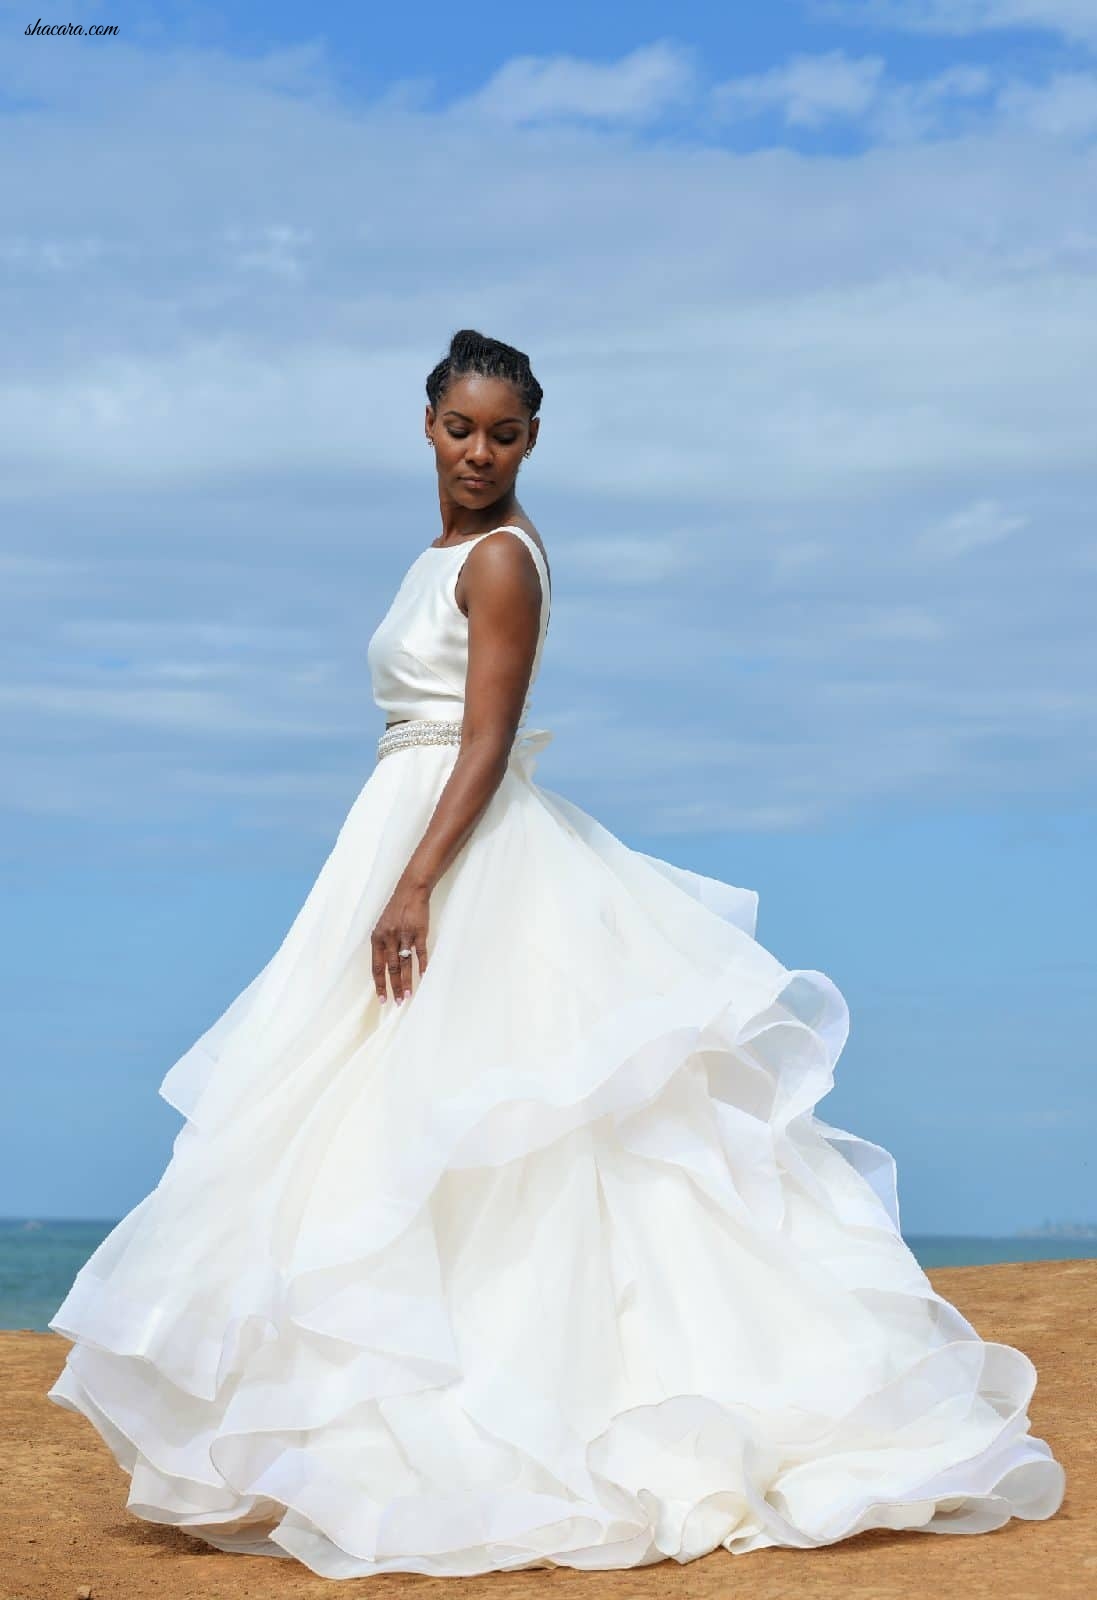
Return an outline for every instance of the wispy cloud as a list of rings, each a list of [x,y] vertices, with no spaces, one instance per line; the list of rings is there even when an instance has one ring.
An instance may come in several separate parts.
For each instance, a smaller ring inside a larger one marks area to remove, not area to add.
[[[1026,128],[1054,139],[1090,139],[1097,131],[1097,73],[1057,73],[1041,83],[1010,82],[1002,86],[997,103],[999,112],[1014,128]]]
[[[810,0],[810,13],[817,18],[932,34],[958,36],[1011,29],[1035,29],[1061,34],[1069,38],[1097,42],[1097,12],[1090,0]]]
[[[990,499],[983,499],[936,520],[916,535],[914,546],[916,551],[930,557],[953,561],[970,553],[996,544],[1027,525],[1027,517],[1009,512],[1004,506]]]
[[[238,269],[253,269],[292,279],[300,279],[307,269],[303,258],[313,240],[309,230],[282,223],[268,223],[249,231],[232,226],[225,229],[225,240],[231,251],[232,264]]]
[[[717,122],[739,123],[769,115],[791,130],[843,127],[858,129],[869,143],[913,143],[972,135],[1007,137],[1025,132],[1062,140],[1088,140],[1097,130],[1097,72],[1055,72],[1037,80],[1025,80],[1008,71],[984,65],[953,65],[925,78],[904,80],[888,73],[882,56],[853,57],[838,49],[817,55],[801,55],[763,73],[716,84],[711,93],[712,110]]]
[[[713,88],[713,106],[717,114],[730,118],[754,115],[776,110],[790,126],[816,126],[833,119],[859,119],[878,99],[885,70],[884,60],[879,56],[851,57],[839,49],[820,54],[795,56],[787,62],[762,73],[730,80]]]
[[[246,704],[215,688],[207,690],[137,684],[114,688],[68,683],[29,682],[18,685],[0,685],[0,708],[74,719],[87,726],[103,720],[194,734],[243,736],[259,739],[275,734],[297,738],[326,739],[338,734],[352,735],[353,727],[319,723],[312,712],[296,720],[286,716],[263,717],[252,695]],[[154,664],[145,670],[151,678],[167,676]],[[198,670],[193,676],[210,676]]]
[[[358,102],[337,91],[322,48],[246,62],[202,50],[37,55],[5,41],[0,62],[26,109],[6,117],[27,155],[7,172],[0,258],[11,302],[0,387],[0,491],[4,528],[0,614],[7,652],[0,730],[19,770],[2,795],[7,807],[165,813],[296,770],[319,778],[283,786],[282,816],[306,826],[320,795],[368,768],[374,731],[364,647],[409,562],[437,532],[436,489],[421,436],[424,379],[455,327],[470,322],[528,349],[547,392],[540,439],[520,489],[548,544],[557,593],[534,717],[564,731],[541,763],[615,799],[638,825],[794,827],[897,796],[1090,792],[1095,768],[1092,625],[1097,249],[1084,81],[1057,76],[1016,84],[1001,64],[950,63],[911,83],[881,54],[804,56],[710,87],[689,51],[665,41],[602,62],[560,55],[489,64],[469,96],[410,81]],[[491,164],[490,208],[455,196],[452,173]],[[90,187],[71,153],[92,141],[112,182]],[[857,148],[828,146],[829,130],[859,129]]]
[[[462,99],[457,108],[461,114],[474,113],[515,124],[538,122],[558,118],[581,118],[607,123],[643,124],[689,98],[693,94],[696,74],[692,53],[672,42],[662,41],[633,50],[615,62],[596,62],[566,54],[517,56],[503,64],[476,93]]]

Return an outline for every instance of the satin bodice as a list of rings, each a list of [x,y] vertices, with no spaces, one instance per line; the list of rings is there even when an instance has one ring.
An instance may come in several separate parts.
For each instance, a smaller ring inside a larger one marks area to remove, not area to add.
[[[461,568],[472,547],[489,533],[506,530],[517,534],[532,554],[541,584],[541,613],[537,644],[519,729],[525,726],[547,629],[552,598],[545,560],[533,536],[515,525],[504,525],[450,547],[430,546],[422,551],[407,571],[387,611],[368,643],[367,656],[374,700],[390,721],[417,718],[460,720],[463,716],[468,654],[468,619],[457,604],[454,591]]]

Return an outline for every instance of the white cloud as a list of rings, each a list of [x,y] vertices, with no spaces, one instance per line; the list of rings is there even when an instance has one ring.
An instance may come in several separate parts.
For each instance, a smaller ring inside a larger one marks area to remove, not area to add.
[[[985,129],[988,121],[987,111],[993,107],[994,74],[984,66],[954,66],[926,79],[907,82],[891,82],[884,86],[867,122],[868,131],[877,139],[892,142],[910,142],[933,136],[944,136]]]
[[[823,54],[794,56],[785,64],[762,73],[726,82],[713,89],[713,102],[716,113],[730,118],[755,115],[768,111],[778,111],[789,125],[813,127],[835,118],[860,118],[877,98],[886,65],[881,57],[851,58],[838,49]]]
[[[889,73],[882,56],[853,56],[836,49],[814,55],[799,54],[768,71],[716,84],[710,92],[710,107],[717,121],[735,123],[772,113],[789,129],[818,131],[834,124],[856,127],[873,143],[900,143],[1015,130],[1061,140],[1087,140],[1097,133],[1097,72],[1059,70],[1041,78],[1023,78],[1007,67],[965,63],[953,65],[924,78],[903,80]]]
[[[1097,11],[1092,0],[813,0],[810,13],[819,18],[907,30],[921,33],[957,36],[1019,28],[1044,30],[1080,40],[1097,42]]]
[[[930,136],[954,135],[963,129],[985,126],[997,83],[996,75],[986,66],[956,65],[922,80],[902,81],[887,76],[883,59],[877,56],[854,58],[837,49],[814,56],[801,55],[765,73],[718,84],[712,91],[712,107],[717,118],[728,121],[741,120],[775,112],[789,128],[818,129],[832,123],[857,125],[875,142],[914,142]]]
[[[741,226],[758,214],[759,250],[736,263],[744,285],[729,299],[718,277],[689,296],[666,286],[697,274],[672,248],[637,256],[633,274],[599,315],[585,355],[569,354],[572,341],[563,329],[540,340],[542,370],[554,369],[558,400],[528,475],[563,492],[616,496],[641,493],[669,509],[679,496],[717,498],[733,490],[758,502],[843,495],[856,473],[914,473],[947,467],[1001,472],[1086,465],[1092,457],[1093,406],[1085,371],[1097,357],[1097,293],[1088,277],[1061,272],[1050,289],[1043,275],[1011,270],[1007,224],[1000,223],[1000,253],[979,279],[970,266],[986,214],[962,214],[991,174],[968,168],[950,187],[932,162],[909,163],[902,178],[915,196],[935,180],[937,213],[920,240],[924,262],[886,262],[889,230],[906,247],[908,220],[894,201],[858,219],[860,183],[854,169],[836,170],[805,192],[795,176],[786,188],[800,208],[795,223],[782,210],[760,217],[762,169],[727,161],[721,233],[729,262]],[[324,329],[287,328],[266,352],[252,351],[253,335],[227,329],[217,341],[197,336],[177,351],[103,355],[65,372],[45,371],[0,383],[0,460],[8,460],[3,496],[24,498],[65,489],[211,491],[227,477],[257,484],[274,471],[421,482],[418,382],[427,353],[355,349],[351,336],[330,340]],[[864,256],[846,263],[849,282],[819,285],[780,284],[788,264],[773,256],[766,285],[752,281],[769,253],[809,243],[814,217],[820,227],[859,229]],[[638,328],[653,378],[646,387],[622,385],[620,371],[634,361]],[[698,396],[690,425],[676,423],[668,396]],[[645,309],[662,295],[667,301],[656,328],[644,325]],[[575,280],[567,302],[578,309],[592,285]],[[699,213],[709,202],[704,187],[689,203]],[[968,268],[951,274],[943,266],[950,255]],[[379,402],[386,394],[401,395],[401,408]],[[1015,247],[1028,251],[1028,234],[1019,230]]]
[[[1005,123],[1057,139],[1091,138],[1097,131],[1097,73],[1057,73],[1038,85],[1015,82],[1004,85],[997,100],[998,109]]]
[[[591,537],[568,549],[569,558],[574,570],[598,581],[613,585],[653,585],[687,569],[696,572],[702,561],[702,554],[692,542],[688,531],[675,530],[667,536],[654,539]]]
[[[691,55],[681,47],[664,41],[636,49],[615,62],[597,63],[570,55],[514,57],[494,73],[481,89],[457,104],[460,114],[475,113],[515,124],[559,118],[581,118],[609,122],[642,123],[658,116],[691,95],[695,72]]]
[[[73,239],[69,240],[42,238],[0,237],[0,265],[15,270],[29,270],[60,275],[85,270],[105,254],[104,242],[96,239]]]
[[[351,105],[327,87],[319,54],[266,66],[194,52],[37,55],[6,42],[0,62],[17,100],[47,107],[7,116],[25,157],[6,169],[0,249],[10,302],[0,394],[0,494],[6,543],[0,613],[7,651],[0,731],[19,768],[5,804],[167,815],[293,769],[352,775],[368,769],[374,730],[364,646],[409,561],[437,533],[437,492],[421,433],[425,378],[455,327],[471,323],[528,349],[546,392],[540,440],[519,487],[548,544],[557,598],[533,719],[559,731],[539,770],[614,796],[624,824],[790,826],[893,797],[1092,791],[1094,703],[1072,687],[1093,678],[1090,580],[1097,406],[1088,376],[1097,360],[1097,246],[1089,152],[1033,136],[1040,119],[1016,100],[967,134],[890,140],[851,155],[638,138],[634,130],[687,81],[666,55],[543,78],[538,125],[499,132],[460,101],[436,110],[396,84],[374,103]],[[906,102],[908,122],[1000,94],[975,68],[949,68],[915,88],[832,62],[831,76],[764,74],[775,110],[791,104],[815,131],[841,115],[872,131]],[[287,787],[280,816],[305,825],[333,779]],[[491,171],[487,196],[455,192],[454,172]],[[84,147],[112,181],[89,186]]]
[[[940,639],[946,634],[945,625],[940,617],[923,608],[900,604],[893,605],[866,605],[860,614],[846,625],[851,635],[865,640],[922,642]]]
[[[933,522],[916,537],[915,547],[918,552],[930,557],[951,560],[998,543],[1025,526],[1028,518],[1011,513],[994,500],[982,499]]]
[[[269,223],[251,230],[244,230],[234,227],[226,228],[225,237],[230,247],[233,265],[239,269],[254,269],[293,279],[301,278],[304,270],[302,256],[311,242],[310,230],[295,227],[291,224]]]
[[[311,709],[299,719],[282,716],[262,717],[253,696],[245,701],[215,689],[203,690],[136,684],[111,689],[71,683],[30,682],[17,685],[0,685],[0,706],[34,715],[73,718],[88,725],[103,720],[198,734],[261,738],[272,734],[296,738],[322,739],[353,732],[349,725],[318,722]],[[155,663],[146,671],[153,678],[164,675]]]

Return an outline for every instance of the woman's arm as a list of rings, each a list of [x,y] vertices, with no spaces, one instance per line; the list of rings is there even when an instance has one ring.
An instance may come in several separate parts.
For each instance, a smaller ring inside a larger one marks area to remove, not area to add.
[[[514,538],[501,531],[481,540],[461,567],[469,625],[469,648],[461,742],[456,761],[427,826],[372,934],[372,966],[378,997],[386,999],[386,973],[398,1004],[412,991],[412,958],[397,956],[398,949],[415,949],[421,974],[426,968],[430,892],[458,854],[504,776],[530,680],[539,632],[541,609],[540,578],[529,552]]]

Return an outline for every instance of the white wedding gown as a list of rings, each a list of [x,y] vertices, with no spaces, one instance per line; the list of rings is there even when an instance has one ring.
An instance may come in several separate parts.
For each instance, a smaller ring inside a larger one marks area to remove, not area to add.
[[[1026,1354],[981,1336],[931,1285],[899,1233],[895,1165],[888,1151],[816,1117],[849,1030],[844,997],[821,971],[787,969],[754,938],[757,895],[631,849],[574,804],[533,782],[534,754],[551,734],[525,727],[529,699],[504,779],[431,898],[427,969],[402,1007],[375,995],[369,933],[426,827],[458,753],[453,743],[410,743],[377,759],[296,919],[268,964],[164,1077],[159,1093],[186,1118],[159,1185],[116,1226],[81,1270],[49,1326],[74,1342],[49,1398],[91,1421],[131,1479],[126,1505],[137,1517],[182,1528],[220,1550],[291,1558],[333,1579],[396,1571],[455,1576],[526,1567],[622,1568],[772,1546],[819,1547],[877,1527],[970,1535],[1057,1512],[1066,1475],[1026,1416],[1037,1373]],[[471,541],[421,552],[368,646],[376,704],[416,734],[462,718],[468,625],[452,594]],[[543,585],[536,677],[550,609],[548,574],[535,540],[517,527]]]

